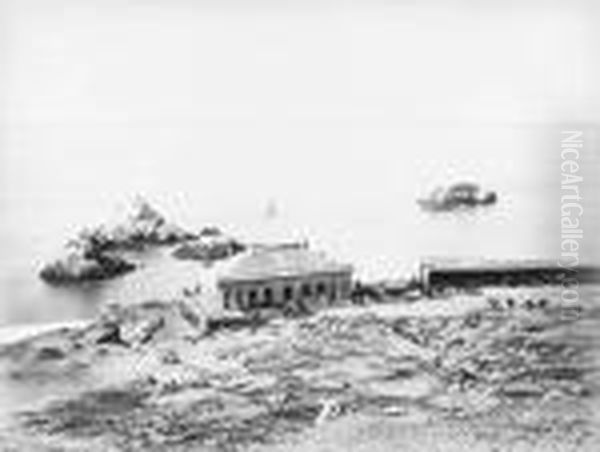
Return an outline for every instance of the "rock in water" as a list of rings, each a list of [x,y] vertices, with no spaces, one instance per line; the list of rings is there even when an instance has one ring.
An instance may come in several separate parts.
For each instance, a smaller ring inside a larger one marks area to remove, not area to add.
[[[40,276],[44,281],[55,284],[61,284],[81,282],[86,281],[108,279],[126,273],[135,269],[135,265],[120,257],[108,254],[104,254],[95,258],[90,257],[77,253],[71,253],[65,258],[56,261],[45,266],[40,272]]]
[[[211,262],[217,260],[225,259],[245,250],[247,247],[235,239],[222,233],[217,228],[205,228],[201,233],[199,239],[184,243],[173,252],[173,256],[179,259],[196,260]]]
[[[154,245],[173,244],[196,238],[198,236],[172,223],[169,223],[163,215],[146,201],[142,199],[138,199],[132,213],[125,222],[117,226],[108,232],[110,247],[114,249],[126,249],[137,248],[149,245]]]
[[[112,228],[102,226],[94,228],[87,228],[81,231],[76,238],[71,240],[67,243],[68,255],[65,257],[45,266],[40,273],[41,278],[50,283],[73,283],[91,280],[99,280],[111,278],[131,271],[137,268],[134,264],[115,254],[120,251],[143,248],[147,246],[152,246],[178,243],[195,238],[197,236],[178,226],[168,222],[157,210],[144,200],[138,200],[133,212],[126,221]]]

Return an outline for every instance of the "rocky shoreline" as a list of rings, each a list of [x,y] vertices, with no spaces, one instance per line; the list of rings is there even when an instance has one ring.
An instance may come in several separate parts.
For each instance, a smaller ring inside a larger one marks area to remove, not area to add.
[[[558,450],[591,450],[599,437],[592,410],[597,406],[599,365],[592,337],[600,319],[600,307],[589,300],[585,313],[587,325],[561,320],[558,288],[544,287],[494,293],[494,298],[515,299],[514,305],[493,303],[487,295],[457,297],[450,299],[336,308],[305,318],[271,320],[263,324],[209,329],[209,319],[197,301],[150,302],[139,307],[112,307],[87,328],[65,329],[1,348],[2,378],[26,384],[49,382],[57,388],[70,384],[70,394],[18,413],[12,430],[3,432],[2,441],[18,450],[160,450],[189,451],[347,450],[349,438],[354,436],[359,451],[379,446],[379,450],[419,450],[418,438],[459,451],[464,443],[483,450],[543,450],[549,443]],[[335,430],[354,425],[348,435],[334,435]],[[548,301],[528,306],[525,300]],[[383,437],[377,436],[386,428],[393,429]]]

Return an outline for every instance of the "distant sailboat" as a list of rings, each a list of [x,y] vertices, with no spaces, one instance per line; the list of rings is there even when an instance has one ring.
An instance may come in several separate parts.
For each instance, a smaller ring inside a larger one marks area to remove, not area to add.
[[[308,247],[308,241],[295,225],[291,224],[285,214],[281,210],[275,198],[269,198],[263,210],[253,242],[261,247],[267,246],[272,247],[289,247]]]
[[[270,199],[267,204],[264,215],[266,220],[271,220],[276,218],[279,216],[279,212],[277,206],[277,205],[274,199]]]

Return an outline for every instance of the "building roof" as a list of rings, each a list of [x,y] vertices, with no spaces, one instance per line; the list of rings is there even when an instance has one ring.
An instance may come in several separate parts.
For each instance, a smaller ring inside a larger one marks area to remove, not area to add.
[[[219,283],[253,281],[261,281],[278,278],[288,278],[321,274],[352,273],[352,266],[338,263],[328,258],[324,254],[310,250],[305,246],[297,244],[289,244],[272,247],[256,247],[238,257],[228,270],[219,278]]]
[[[458,258],[452,258],[440,257],[438,258],[429,258],[422,261],[422,266],[431,271],[442,271],[446,272],[451,271],[506,271],[513,270],[518,271],[522,270],[549,269],[560,268],[556,260],[532,259],[510,259],[502,260],[498,259]]]

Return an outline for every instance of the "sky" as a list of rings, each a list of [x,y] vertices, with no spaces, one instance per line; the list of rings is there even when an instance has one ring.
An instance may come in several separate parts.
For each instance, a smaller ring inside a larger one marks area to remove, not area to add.
[[[566,124],[583,124],[594,132],[600,115],[599,6],[594,1],[355,1],[228,1],[2,0],[0,14],[0,213],[11,231],[24,220],[40,235],[49,223],[87,222],[103,216],[118,200],[141,193],[158,200],[175,214],[189,220],[245,217],[273,198],[296,216],[342,216],[348,223],[370,217],[370,209],[381,209],[403,196],[411,198],[453,178],[485,178],[486,183],[532,184],[531,190],[545,190],[550,182],[537,174],[555,163],[556,156],[547,157],[549,137]]]

